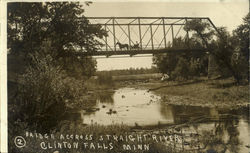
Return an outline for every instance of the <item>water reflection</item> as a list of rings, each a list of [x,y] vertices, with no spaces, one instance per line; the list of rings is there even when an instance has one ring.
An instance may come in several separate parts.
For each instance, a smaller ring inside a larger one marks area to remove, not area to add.
[[[98,93],[96,98],[97,102],[102,103],[113,104],[114,102],[113,96],[114,92],[99,92],[99,95]]]
[[[156,127],[164,127],[165,129],[173,126],[176,132],[180,132],[185,138],[180,147],[183,150],[193,150],[192,152],[200,151],[205,152],[249,152],[249,145],[250,135],[249,128],[250,128],[248,116],[249,112],[248,108],[243,108],[236,110],[222,109],[201,107],[185,106],[167,105],[160,101],[160,97],[146,90],[129,88],[123,88],[111,93],[101,93],[96,99],[95,105],[93,107],[95,110],[88,114],[85,109],[82,112],[82,117],[83,123],[88,124],[96,123],[106,125],[117,123],[126,124],[126,125],[143,127],[147,126]]]
[[[181,106],[167,105],[161,104],[160,112],[167,119],[172,116],[174,124],[181,125],[177,127],[185,134],[195,134],[199,136],[198,141],[199,139],[199,147],[190,145],[193,140],[197,140],[197,138],[190,139],[190,135],[188,135],[189,142],[183,142],[189,146],[181,149],[187,150],[200,151],[202,150],[206,152],[219,152],[223,153],[228,152],[232,153],[245,152],[249,152],[249,141],[250,139],[249,120],[246,120],[246,115],[250,111],[244,108],[236,110],[230,110],[211,108],[194,107],[186,106]]]
[[[96,101],[96,105],[94,107],[100,109],[91,114],[86,114],[86,111],[82,111],[83,121],[84,123],[89,124],[95,122],[106,125],[114,123],[121,123],[133,126],[134,124],[143,125],[149,125],[156,124],[160,121],[164,122],[164,123],[168,122],[168,123],[172,122],[172,117],[167,120],[161,114],[159,111],[160,106],[159,101],[160,97],[153,94],[145,90],[141,90],[137,89],[137,90],[129,88],[118,89],[113,95],[112,98],[113,99],[112,103],[108,102],[104,100],[100,99]]]
[[[160,106],[160,111],[163,117],[164,116],[165,118],[169,118],[169,116],[170,112],[171,112],[173,119],[173,123],[178,124],[179,124],[194,120],[197,120],[205,116],[209,116],[210,114],[209,109],[206,108],[193,106],[194,107],[186,106],[169,105],[163,104],[165,103],[160,103],[161,107]],[[167,108],[169,109],[166,109]]]
[[[243,126],[249,126],[247,125],[243,125],[239,128],[239,119],[237,118],[232,118],[231,116],[227,116],[219,119],[218,121],[211,124],[212,126],[209,127],[208,124],[203,123],[198,125],[198,128],[196,132],[200,134],[200,141],[204,147],[205,145],[205,149],[211,152],[229,152],[234,153],[243,152],[247,152],[248,148],[244,147],[249,143],[249,132],[245,131],[243,132],[246,132],[244,137],[243,135],[243,137],[239,135],[240,133],[239,129],[245,127]]]
[[[250,123],[238,116],[230,114],[221,114],[218,116],[218,120],[212,119],[206,119],[206,121],[196,123],[194,122],[188,122],[184,124],[179,124],[170,128],[165,128],[166,130],[171,131],[176,134],[182,137],[184,141],[173,143],[166,144],[174,150],[178,150],[184,152],[188,151],[193,152],[198,152],[221,153],[245,153],[249,152],[249,141],[250,139],[249,124]]]

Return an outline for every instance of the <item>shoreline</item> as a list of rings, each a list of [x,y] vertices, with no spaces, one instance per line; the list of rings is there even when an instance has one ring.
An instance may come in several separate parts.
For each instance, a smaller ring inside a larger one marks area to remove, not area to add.
[[[97,98],[101,98],[100,95],[105,95],[107,94],[111,96],[115,93],[116,90],[122,88],[126,88],[143,89],[156,95],[161,97],[159,102],[163,103],[167,105],[184,106],[189,106],[206,108],[233,109],[245,108],[250,106],[249,100],[248,89],[249,89],[247,84],[243,85],[235,85],[232,78],[222,79],[209,80],[206,78],[197,78],[193,80],[179,81],[162,81],[153,79],[141,80],[137,80],[115,81],[111,82],[112,85],[89,86],[88,91],[83,97],[83,100],[70,108],[67,109],[70,111],[83,110],[83,109],[89,112],[93,112],[100,109],[94,107],[94,102]]]
[[[243,107],[250,107],[249,99],[248,90],[249,89],[247,84],[243,85],[235,85],[231,78],[227,79],[209,80],[202,78],[195,80],[189,80],[180,82],[174,81],[167,81],[163,82],[159,81],[151,81],[139,82],[133,81],[128,85],[117,83],[119,88],[123,87],[127,87],[145,89],[161,97],[161,102],[168,104],[174,105],[195,106],[214,108],[229,108],[233,109]]]

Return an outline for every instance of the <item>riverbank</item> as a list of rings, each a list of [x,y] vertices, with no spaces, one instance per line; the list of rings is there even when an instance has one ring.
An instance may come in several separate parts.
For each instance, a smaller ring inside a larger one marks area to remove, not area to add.
[[[203,78],[181,82],[171,81],[162,82],[158,80],[133,80],[114,82],[109,87],[107,84],[102,86],[89,86],[81,105],[76,105],[78,109],[82,109],[80,116],[75,109],[71,111],[75,113],[65,115],[66,118],[57,125],[57,132],[52,133],[55,139],[38,139],[25,132],[24,137],[29,145],[32,144],[34,151],[41,149],[52,152],[60,151],[61,152],[71,152],[75,153],[80,152],[126,152],[183,152],[209,152],[211,145],[218,152],[222,152],[221,149],[231,146],[235,147],[242,152],[246,152],[249,145],[248,141],[250,136],[247,130],[249,124],[248,113],[248,109],[241,106],[245,105],[248,99],[248,85],[236,86],[231,79],[221,80],[207,80]],[[219,141],[224,143],[215,144],[215,142]],[[237,140],[242,140],[241,146]],[[230,139],[223,139],[229,135]],[[142,123],[151,123],[144,126]],[[127,123],[130,119],[132,125]],[[122,121],[122,123],[116,123],[116,121]],[[23,152],[29,152],[24,148]],[[203,106],[201,107],[190,107],[192,106]],[[233,109],[236,107],[240,107],[240,109]],[[213,107],[222,107],[217,109]],[[18,133],[19,136],[24,133]],[[177,138],[175,142],[173,138]],[[13,139],[16,134],[11,138]]]
[[[249,105],[249,88],[247,82],[243,85],[236,85],[232,78],[222,79],[217,79],[209,80],[205,77],[191,80],[181,81],[161,81],[158,79],[150,79],[138,80],[136,79],[113,81],[109,84],[100,85],[95,83],[91,82],[87,84],[88,92],[84,97],[85,101],[91,101],[91,99],[96,99],[96,97],[102,93],[105,95],[114,93],[117,89],[126,87],[138,89],[145,89],[152,92],[161,97],[161,102],[166,104],[179,105],[210,107],[223,108],[235,108],[244,107]],[[97,98],[103,98],[102,96]],[[86,105],[83,106],[86,107]]]
[[[248,84],[242,85],[236,85],[233,80],[234,79],[228,78],[230,79],[225,79],[209,80],[205,78],[200,78],[198,79],[179,82],[173,81],[167,81],[163,82],[159,81],[153,81],[142,83],[135,84],[135,83],[129,85],[129,87],[138,88],[143,88],[153,92],[158,95],[161,96],[161,100],[163,103],[177,105],[201,106],[203,107],[232,108],[236,108],[249,105],[249,89]]]

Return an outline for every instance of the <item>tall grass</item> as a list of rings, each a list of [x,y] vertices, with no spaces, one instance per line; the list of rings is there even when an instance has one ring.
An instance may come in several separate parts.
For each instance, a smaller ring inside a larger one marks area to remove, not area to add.
[[[149,74],[141,74],[131,75],[127,75],[113,76],[113,80],[116,81],[132,80],[143,80],[156,79],[160,80],[162,78],[162,74],[158,73],[153,73]]]
[[[104,84],[102,85],[113,85],[113,83],[112,76],[110,72],[102,72],[104,73],[99,73],[97,76],[97,81],[100,85]]]
[[[158,69],[155,67],[151,67],[153,68],[132,68],[120,70],[103,71],[96,72],[97,75],[104,73],[104,74],[108,72],[109,74],[113,76],[126,75],[132,75],[141,74],[145,74],[158,73]]]

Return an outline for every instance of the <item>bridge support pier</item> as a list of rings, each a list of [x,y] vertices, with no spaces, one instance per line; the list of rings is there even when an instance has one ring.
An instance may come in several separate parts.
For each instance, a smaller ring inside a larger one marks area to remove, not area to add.
[[[220,76],[219,66],[216,61],[215,56],[210,53],[208,56],[208,79],[212,79],[216,78]]]

